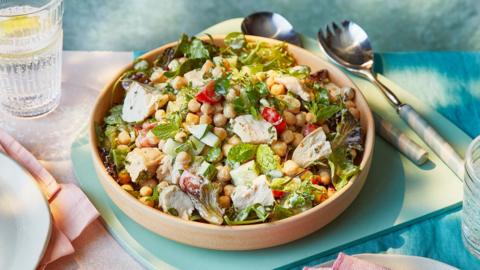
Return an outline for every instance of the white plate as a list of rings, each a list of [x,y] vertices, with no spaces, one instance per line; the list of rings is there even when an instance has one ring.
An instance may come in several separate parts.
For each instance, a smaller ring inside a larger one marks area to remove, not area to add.
[[[458,270],[458,268],[453,267],[443,263],[428,258],[412,256],[389,254],[358,254],[353,256],[372,263],[389,268],[393,270]],[[325,267],[332,266],[333,261],[331,261],[321,265],[319,265]]]
[[[0,269],[35,269],[44,253],[50,237],[51,227],[51,219],[48,205],[35,179],[26,171],[14,161],[0,153]]]

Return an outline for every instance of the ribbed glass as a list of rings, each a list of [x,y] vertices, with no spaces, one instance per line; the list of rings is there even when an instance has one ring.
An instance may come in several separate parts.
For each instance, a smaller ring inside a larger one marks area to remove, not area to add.
[[[471,143],[467,151],[465,162],[466,171],[465,172],[464,194],[462,218],[462,226],[463,240],[466,247],[472,254],[480,258],[480,135]]]
[[[0,107],[15,116],[24,117],[38,116],[50,112],[58,105],[60,100],[61,74],[62,59],[61,59],[63,35],[62,26],[63,0],[42,0],[20,1],[0,0]]]

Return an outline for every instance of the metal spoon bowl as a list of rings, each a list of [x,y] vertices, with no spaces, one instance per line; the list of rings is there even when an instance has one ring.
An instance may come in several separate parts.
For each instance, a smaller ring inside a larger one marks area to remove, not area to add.
[[[299,34],[295,32],[293,27],[288,20],[287,20],[281,15],[277,13],[269,12],[257,12],[251,14],[244,18],[241,25],[241,29],[244,34],[252,35],[271,38],[284,41],[302,47],[302,43]]]
[[[463,179],[464,170],[463,165],[463,160],[455,151],[436,131],[427,121],[408,104],[403,104],[397,97],[388,87],[378,80],[376,75],[373,70],[374,63],[373,50],[367,34],[359,25],[349,21],[345,21],[338,25],[334,23],[326,27],[326,31],[320,30],[317,35],[320,46],[331,61],[358,75],[365,77],[379,88],[400,116],[449,167],[461,179]]]

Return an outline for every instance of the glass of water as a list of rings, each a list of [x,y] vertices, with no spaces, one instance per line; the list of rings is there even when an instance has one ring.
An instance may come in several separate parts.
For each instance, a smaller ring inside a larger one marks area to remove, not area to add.
[[[60,101],[61,74],[62,58],[61,60],[63,33],[62,28],[63,0],[0,0],[0,109],[19,117],[31,117],[43,115],[55,109]]]
[[[480,258],[480,135],[471,143],[467,151],[465,161],[464,194],[462,220],[462,230],[463,240],[466,247],[472,254],[479,258]]]

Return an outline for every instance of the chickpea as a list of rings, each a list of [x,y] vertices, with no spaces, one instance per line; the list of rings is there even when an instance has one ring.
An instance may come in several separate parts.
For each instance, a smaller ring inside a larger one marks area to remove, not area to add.
[[[200,119],[201,118],[197,115],[192,113],[188,113],[185,119],[185,123],[188,125],[195,125],[199,123]]]
[[[218,200],[218,202],[220,206],[220,207],[225,208],[229,208],[231,205],[231,200],[229,196],[227,196],[223,195],[225,196],[220,196]]]
[[[222,127],[226,124],[228,119],[221,113],[218,113],[214,115],[213,119],[214,125],[218,127]]]
[[[281,141],[274,141],[276,142],[272,143],[271,147],[275,154],[276,154],[282,157],[286,155],[287,149],[287,144],[285,142]]]
[[[224,156],[227,156],[228,154],[228,153],[233,146],[232,144],[227,144],[229,143],[225,144],[222,147],[222,151]]]
[[[118,173],[118,180],[119,184],[123,185],[126,184],[130,183],[131,179],[130,175],[129,174],[126,170],[123,170]]]
[[[227,94],[225,98],[227,102],[231,102],[237,97],[237,93],[236,93],[235,89],[230,89]]]
[[[154,117],[155,115],[155,119],[158,121],[162,121],[165,118],[166,114],[165,110],[161,109],[156,111]]]
[[[121,186],[123,190],[128,191],[134,191],[133,187],[129,184],[124,184]]]
[[[333,187],[329,187],[327,190],[327,196],[329,197],[333,196],[336,191]]]
[[[345,106],[347,109],[352,108],[356,108],[356,104],[352,101],[349,100],[345,102]]]
[[[287,129],[286,131],[285,129],[285,131],[281,133],[281,139],[287,144],[291,143],[294,139],[294,136],[292,131]]]
[[[170,93],[169,95],[168,93],[169,99],[169,101],[176,101],[176,95],[172,93]]]
[[[214,111],[215,113],[219,113],[223,112],[223,105],[220,103],[216,103],[214,106]]]
[[[275,80],[273,76],[269,76],[266,80],[267,87],[270,89],[275,83]]]
[[[151,196],[153,192],[153,189],[151,187],[147,186],[143,186],[140,190],[139,192],[141,196]]]
[[[319,174],[320,183],[325,186],[327,186],[331,183],[331,179],[330,172],[326,170],[321,170]]]
[[[215,108],[210,104],[205,102],[201,105],[201,109],[200,109],[203,114],[207,115],[212,114],[215,110]]]
[[[200,124],[211,124],[212,122],[212,118],[209,116],[205,114],[204,114],[200,116],[199,121]]]
[[[225,166],[218,166],[217,168],[218,172],[217,173],[217,180],[223,182],[227,182],[231,180],[230,169],[231,168],[227,165]]]
[[[126,130],[123,130],[118,134],[117,139],[118,143],[122,145],[127,145],[131,142],[131,138],[129,134]]]
[[[233,105],[231,103],[227,103],[224,107],[223,113],[226,118],[231,119],[235,117],[236,115]]]
[[[150,76],[150,81],[156,84],[157,83],[162,83],[166,81],[167,79],[164,75],[164,73],[165,71],[161,69],[156,69]]]
[[[282,170],[285,175],[292,177],[299,173],[301,170],[301,169],[297,163],[292,160],[287,160],[283,165],[283,166]]]
[[[180,143],[184,143],[187,137],[187,134],[185,132],[181,131],[177,133],[174,138],[175,140],[176,141]]]
[[[304,127],[306,124],[306,113],[304,112],[300,112],[300,113],[296,115],[296,125],[300,127]]]
[[[233,193],[235,189],[235,186],[230,184],[224,186],[223,191],[225,196],[231,196]]]
[[[311,114],[310,112],[306,114],[306,121],[309,123],[315,123],[316,121],[316,117],[312,112]]]
[[[187,80],[183,77],[181,76],[177,76],[170,82],[171,86],[176,90],[178,90],[187,85],[188,84]]]
[[[189,153],[182,151],[183,152],[179,152],[176,157],[175,162],[181,164],[186,165],[190,163],[192,159]]]
[[[200,103],[194,98],[189,101],[187,106],[189,111],[195,113],[199,112],[201,107],[201,103]]]
[[[285,111],[283,115],[284,120],[286,121],[287,125],[295,125],[296,123],[296,118],[294,114],[288,111]]]
[[[150,206],[148,207],[153,207],[154,205],[154,201],[148,196],[143,196],[145,197],[140,197],[139,200],[141,202],[145,205]]]
[[[236,145],[241,143],[241,142],[240,138],[236,135],[233,136],[228,139],[228,143],[232,145]]]
[[[161,95],[158,100],[156,106],[158,107],[156,108],[161,108],[165,106],[168,103],[169,99],[169,95],[167,94],[163,94],[165,95]]]
[[[301,133],[296,132],[292,135],[294,135],[293,145],[296,147],[297,146],[300,144],[304,137],[303,136]]]
[[[357,108],[353,107],[352,107],[348,109],[350,113],[354,116],[355,119],[359,120],[360,118],[360,112]]]
[[[222,142],[227,136],[227,132],[224,128],[218,127],[214,127],[213,132]]]
[[[277,96],[285,94],[286,90],[284,85],[282,84],[273,84],[270,89],[270,93]]]

